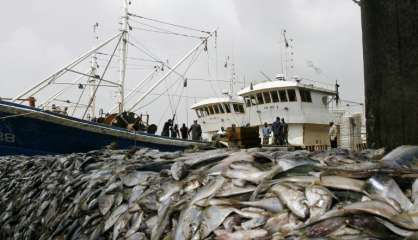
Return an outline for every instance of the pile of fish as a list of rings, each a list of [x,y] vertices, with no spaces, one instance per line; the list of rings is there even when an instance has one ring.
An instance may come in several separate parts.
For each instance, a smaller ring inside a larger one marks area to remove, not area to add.
[[[290,152],[274,148],[258,148],[243,150],[220,149],[205,151],[165,153],[149,149],[115,150],[103,150],[80,154],[35,157],[11,156],[0,158],[0,239],[127,239],[131,240],[150,239],[179,240],[216,239],[220,240],[279,239],[418,239],[418,146],[402,146],[385,155],[383,149],[354,152],[341,149],[319,152],[297,151]]]

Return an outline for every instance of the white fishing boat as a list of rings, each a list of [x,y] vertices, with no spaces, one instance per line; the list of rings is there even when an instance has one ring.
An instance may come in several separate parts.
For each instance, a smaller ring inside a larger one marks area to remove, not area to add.
[[[203,130],[209,141],[221,127],[227,128],[234,124],[238,126],[256,126],[260,128],[260,138],[262,126],[266,123],[270,126],[278,118],[283,119],[288,125],[288,145],[297,146],[312,149],[323,149],[329,146],[329,122],[335,122],[338,128],[338,135],[339,145],[348,148],[354,148],[364,142],[360,133],[364,125],[362,119],[363,115],[357,113],[353,114],[342,106],[338,104],[341,100],[339,96],[338,84],[322,83],[295,76],[291,78],[286,77],[288,72],[287,60],[289,43],[283,30],[285,58],[282,56],[282,73],[272,78],[261,72],[267,80],[263,81],[255,81],[237,92],[235,97],[231,97],[235,94],[230,91],[230,96],[223,98],[216,98],[206,99],[192,106],[196,113]],[[227,106],[233,102],[238,106],[244,106],[238,111],[227,111]],[[350,121],[360,123],[358,124],[349,124]],[[273,135],[268,142],[273,143]],[[356,121],[352,120],[355,115]]]
[[[288,125],[288,141],[290,145],[299,146],[324,145],[328,144],[328,136],[329,122],[333,121],[333,116],[329,108],[329,104],[337,94],[336,90],[316,86],[312,84],[303,83],[303,79],[297,78],[287,81],[283,75],[278,75],[274,81],[262,82],[245,88],[238,92],[238,95],[244,98],[246,112],[245,121],[252,126],[257,126],[262,127],[264,123],[271,124],[278,117],[285,120]]]
[[[204,133],[203,138],[210,140],[222,129],[220,128],[225,128],[225,129],[233,124],[237,126],[241,126],[245,125],[245,111],[244,102],[241,97],[233,97],[225,93],[226,96],[222,98],[213,98],[205,99],[191,106],[192,109],[195,110],[199,123],[202,127],[203,133]]]

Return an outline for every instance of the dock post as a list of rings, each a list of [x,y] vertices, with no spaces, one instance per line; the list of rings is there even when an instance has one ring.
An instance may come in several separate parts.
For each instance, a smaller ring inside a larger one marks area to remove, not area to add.
[[[368,147],[375,148],[385,147],[391,149],[403,144],[418,144],[418,1],[414,0],[361,0],[362,16],[364,64],[367,129],[367,135]]]

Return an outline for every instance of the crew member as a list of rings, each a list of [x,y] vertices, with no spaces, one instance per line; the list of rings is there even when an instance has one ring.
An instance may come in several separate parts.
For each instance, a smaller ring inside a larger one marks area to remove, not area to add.
[[[337,148],[337,128],[335,124],[333,123],[335,122],[330,122],[330,124],[329,135],[331,148]]]
[[[194,120],[194,122],[192,126],[190,127],[189,132],[190,133],[191,131],[192,135],[192,140],[196,141],[200,141],[202,137],[202,131],[201,127],[198,123],[197,120]]]
[[[221,128],[217,133],[218,136],[219,134],[219,137],[225,137],[226,136],[226,132],[223,126]]]
[[[172,125],[172,120],[170,119],[166,122],[165,123],[162,130],[161,136],[169,137],[170,129],[170,128]]]
[[[277,145],[282,145],[282,125],[280,119],[280,117],[277,117],[275,122],[272,125],[272,129],[274,137],[274,144]]]
[[[283,139],[283,144],[288,145],[288,125],[285,121],[283,117],[282,119],[282,123],[283,135],[282,133]]]
[[[176,124],[170,128],[171,136],[171,138],[176,138],[180,135],[178,127],[178,125]]]
[[[271,130],[266,121],[264,124],[264,127],[262,129],[263,141],[263,145],[267,145],[269,144],[269,140],[271,135]]]
[[[185,123],[183,123],[182,128],[181,126],[180,131],[182,139],[188,139],[188,129]]]

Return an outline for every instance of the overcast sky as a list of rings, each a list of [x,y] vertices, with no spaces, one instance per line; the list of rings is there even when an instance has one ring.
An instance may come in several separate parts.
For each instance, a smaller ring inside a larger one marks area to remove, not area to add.
[[[230,80],[231,70],[223,68],[226,57],[230,56],[236,67],[237,81],[235,88],[240,89],[243,83],[256,82],[265,80],[260,71],[272,77],[281,72],[281,30],[286,29],[289,39],[293,39],[293,68],[290,74],[331,84],[338,79],[341,85],[342,99],[364,102],[363,64],[362,53],[360,8],[349,0],[160,0],[132,0],[131,12],[165,21],[207,30],[218,29],[217,49],[214,49],[214,38],[209,45],[209,52],[201,54],[193,69],[186,73],[187,78],[197,78]],[[2,32],[0,39],[0,97],[13,97],[23,90],[38,82],[96,44],[93,39],[92,27],[95,22],[100,23],[99,34],[101,40],[108,38],[118,31],[122,1],[114,0],[26,0],[26,1],[6,1],[0,10],[0,28]],[[186,114],[187,107],[204,97],[219,96],[224,89],[228,89],[228,82],[189,81],[187,89],[170,87],[184,84],[175,75],[169,81],[156,90],[156,94],[168,90],[173,95],[179,94],[190,97],[181,99],[173,97],[170,105],[167,97],[155,100],[153,96],[147,101],[155,103],[144,108],[140,111],[152,114],[152,121],[158,123],[169,117],[180,101],[177,112],[181,122],[195,118],[190,111]],[[199,40],[174,36],[167,36],[135,29],[131,32],[134,39],[143,45],[159,58],[167,60],[171,66],[200,41]],[[152,62],[133,62],[128,73],[127,90],[131,88],[152,70]],[[97,100],[110,109],[109,104],[115,97],[114,90],[109,93],[99,93],[104,100]],[[144,54],[130,47],[130,57],[145,58]],[[307,65],[308,60],[322,70],[320,74]],[[131,22],[132,27],[142,27],[136,22]],[[117,73],[109,76],[113,80],[117,80]],[[117,63],[113,63],[112,68],[116,71]],[[180,30],[182,33],[195,34],[195,33]],[[157,79],[161,74],[150,82],[148,86]],[[99,62],[104,69],[105,62]],[[80,94],[75,89],[73,95]],[[103,52],[112,52],[110,48]],[[183,72],[185,68],[178,70]]]

